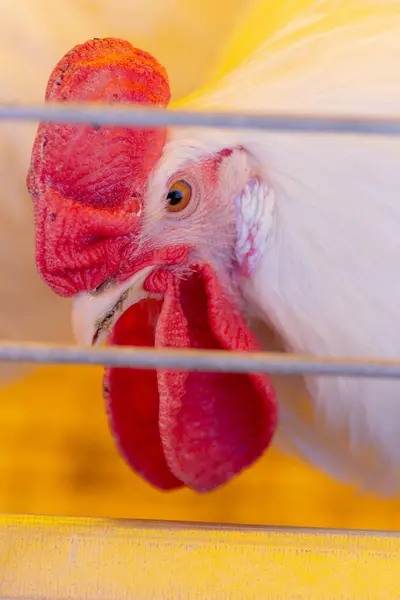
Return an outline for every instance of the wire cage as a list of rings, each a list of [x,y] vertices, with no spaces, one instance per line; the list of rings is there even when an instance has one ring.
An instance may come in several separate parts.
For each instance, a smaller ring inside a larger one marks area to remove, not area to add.
[[[94,599],[129,598],[148,599],[213,598],[391,598],[400,597],[400,541],[399,534],[386,532],[271,528],[164,522],[131,521],[2,515],[0,519],[0,598]],[[163,368],[193,371],[299,374],[379,378],[400,378],[400,361],[369,360],[265,353],[243,353],[197,350],[156,350],[144,348],[91,348],[28,343],[19,344],[2,342],[0,346],[0,361],[45,364],[97,365],[146,369]],[[30,120],[135,126],[183,125],[233,128],[248,127],[256,129],[367,135],[400,135],[400,120],[395,120],[266,115],[235,115],[135,109],[113,109],[98,106],[54,106],[0,107],[0,120],[26,121]]]

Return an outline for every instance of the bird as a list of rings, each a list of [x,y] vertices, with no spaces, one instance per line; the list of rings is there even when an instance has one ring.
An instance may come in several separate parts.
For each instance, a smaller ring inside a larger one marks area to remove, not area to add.
[[[205,81],[213,56],[220,48],[248,5],[254,4],[255,0],[230,0],[228,12],[225,0],[215,6],[203,1],[198,7],[188,0],[158,0],[146,5],[138,0],[116,0],[112,3],[107,0],[62,0],[51,6],[44,0],[22,0],[17,5],[11,0],[3,0],[0,6],[0,46],[1,103],[31,105],[42,103],[44,90],[50,70],[77,40],[111,35],[129,38],[157,53],[162,51],[163,59],[168,69],[173,97],[178,99]],[[37,274],[34,256],[34,233],[31,204],[25,185],[25,178],[37,124],[29,122],[19,123],[12,121],[1,123],[0,148],[0,174],[2,182],[0,193],[0,275],[3,282],[0,299],[0,339],[16,342],[74,343],[70,321],[70,302],[51,293]],[[0,386],[19,380],[35,368],[31,365],[18,366],[0,362]]]
[[[400,141],[396,137],[283,132],[232,131],[190,127],[131,130],[41,123],[38,130],[27,180],[35,211],[37,267],[43,279],[56,294],[74,299],[73,318],[76,338],[83,343],[251,351],[258,349],[328,356],[397,358],[400,348],[398,338],[400,287],[395,276],[400,256],[398,233],[400,221]],[[352,377],[309,376],[286,379],[279,376],[214,375],[106,369],[104,387],[110,425],[122,455],[135,471],[162,490],[186,486],[203,493],[222,485],[250,466],[272,445],[305,459],[340,481],[387,496],[399,493],[400,382]],[[252,47],[239,52],[240,37],[250,38],[251,19],[239,27],[212,82],[169,107],[200,111],[267,112],[322,115],[398,117],[400,105],[400,79],[394,67],[400,57],[400,2],[387,0],[308,0],[294,4],[285,0],[270,21],[258,19]],[[47,88],[47,100],[145,103],[168,109],[170,96],[167,72],[155,58],[124,41],[108,38],[75,46],[54,69]],[[264,0],[260,9],[265,16],[273,4]]]

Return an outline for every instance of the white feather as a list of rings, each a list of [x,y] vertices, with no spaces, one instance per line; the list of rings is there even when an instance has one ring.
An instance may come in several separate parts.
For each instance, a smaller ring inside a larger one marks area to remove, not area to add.
[[[191,160],[240,143],[262,163],[266,178],[276,193],[274,223],[263,260],[254,277],[243,284],[243,290],[255,317],[272,324],[278,340],[264,339],[265,348],[282,345],[286,349],[310,354],[394,358],[400,355],[400,138],[238,132],[185,130],[175,131],[167,149],[171,172]],[[187,104],[188,108],[251,111],[282,111],[400,116],[400,2],[379,0],[315,1],[289,26],[266,39],[265,43],[232,73]],[[400,381],[316,377],[301,381],[276,380],[281,408],[281,421],[278,442],[342,480],[388,494],[399,492],[400,440]]]

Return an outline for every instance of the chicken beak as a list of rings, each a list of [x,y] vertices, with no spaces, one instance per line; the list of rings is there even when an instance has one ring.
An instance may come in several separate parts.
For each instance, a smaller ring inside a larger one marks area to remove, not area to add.
[[[143,283],[151,271],[153,267],[146,267],[122,283],[111,286],[101,293],[81,293],[74,297],[72,313],[72,325],[76,342],[80,345],[100,345],[112,330],[119,317],[130,307],[141,300],[155,296],[144,290]]]

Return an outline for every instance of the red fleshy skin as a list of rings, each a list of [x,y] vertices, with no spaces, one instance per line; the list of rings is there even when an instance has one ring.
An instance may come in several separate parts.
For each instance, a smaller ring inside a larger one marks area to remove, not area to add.
[[[122,454],[134,470],[161,489],[174,489],[180,481],[197,492],[207,492],[224,484],[259,458],[269,446],[277,424],[277,406],[275,393],[268,377],[263,375],[212,373],[192,373],[172,371],[144,372],[109,369],[106,376],[108,412],[112,430]],[[117,325],[110,340],[111,344],[142,345],[141,340],[160,348],[164,347],[251,351],[259,350],[258,342],[247,328],[243,318],[223,292],[212,268],[202,265],[186,280],[178,281],[172,272],[165,271],[153,280],[164,294],[162,306],[158,303],[152,316],[147,315],[153,301],[144,301],[128,315],[129,310]]]
[[[37,241],[37,260],[46,281],[55,292],[62,296],[73,296],[77,291],[94,289],[104,282],[110,273],[116,273],[120,268],[122,255],[133,251],[136,246],[135,235],[138,229],[137,208],[137,201],[133,199],[125,203],[122,209],[116,208],[111,211],[100,211],[65,198],[57,190],[51,189],[39,196],[36,203],[35,222]]]
[[[166,135],[165,128],[142,129],[43,123],[39,126],[33,149],[27,183],[35,208],[37,266],[44,280],[59,295],[70,296],[80,291],[93,289],[115,273],[118,263],[114,258],[131,243],[134,247],[138,226],[135,217],[141,205],[149,174],[161,155]],[[118,103],[167,106],[170,99],[170,87],[165,69],[149,54],[134,48],[126,41],[107,38],[100,40],[92,40],[74,48],[64,56],[51,74],[46,93],[46,101]],[[111,238],[113,250],[109,251]]]
[[[119,369],[107,369],[104,381],[104,393],[108,407],[108,416],[119,449],[128,464],[139,474],[155,486],[163,490],[170,490],[182,487],[183,483],[173,475],[166,461],[162,447],[159,429],[159,401],[157,377],[155,370]],[[117,343],[122,346],[128,346],[133,343],[137,346],[154,346],[154,319],[158,318],[162,304],[154,300],[146,300],[134,305],[124,313],[117,323],[111,336],[110,343]]]

